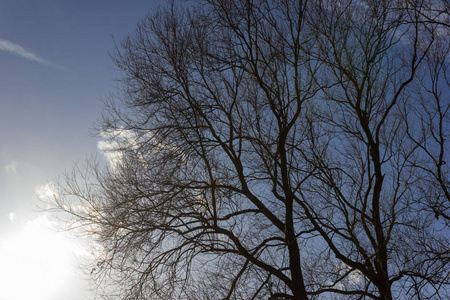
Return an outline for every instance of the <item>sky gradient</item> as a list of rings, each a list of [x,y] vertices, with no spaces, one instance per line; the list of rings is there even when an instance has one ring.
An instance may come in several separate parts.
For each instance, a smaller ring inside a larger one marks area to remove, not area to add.
[[[76,162],[99,153],[97,146],[98,139],[90,134],[96,120],[100,117],[102,110],[101,98],[107,98],[109,93],[115,91],[116,80],[121,74],[115,68],[109,55],[126,35],[134,30],[137,22],[166,1],[148,0],[76,0],[1,0],[0,5],[0,229],[0,279],[20,280],[24,289],[35,290],[35,296],[40,286],[46,284],[32,277],[44,272],[49,274],[47,281],[53,280],[52,273],[65,272],[65,282],[54,282],[61,287],[55,288],[49,287],[44,300],[78,300],[91,298],[89,293],[83,291],[83,282],[77,279],[81,274],[75,267],[74,259],[64,254],[85,255],[77,240],[71,240],[64,234],[56,234],[49,229],[53,221],[49,215],[37,209],[36,203],[39,195],[43,197],[51,191],[50,181],[57,179]],[[66,262],[68,267],[63,270],[58,269],[35,271],[27,270],[27,265],[36,269],[52,257]],[[0,291],[0,300],[23,300],[28,294]],[[22,258],[34,261],[27,264],[14,262],[19,251]],[[30,276],[20,277],[25,273],[31,273]],[[12,276],[11,272],[17,272],[16,277]],[[5,264],[11,264],[5,271]]]

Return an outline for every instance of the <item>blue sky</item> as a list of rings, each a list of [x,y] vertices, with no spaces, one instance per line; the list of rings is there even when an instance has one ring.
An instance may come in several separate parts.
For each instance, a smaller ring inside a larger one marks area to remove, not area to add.
[[[12,249],[18,245],[33,247],[37,239],[30,239],[30,231],[35,236],[50,237],[47,231],[48,219],[42,212],[36,212],[37,193],[44,193],[48,182],[55,179],[77,161],[98,153],[96,138],[90,135],[90,130],[102,111],[101,98],[107,97],[110,92],[114,92],[115,80],[120,77],[108,54],[114,52],[114,40],[119,42],[129,33],[133,31],[138,21],[167,1],[157,0],[0,0],[0,219],[0,255],[12,255]],[[89,298],[87,293],[82,292],[82,284],[73,279],[72,283],[65,283],[65,291],[46,295],[46,300],[67,299],[79,300]],[[0,300],[21,300],[27,295],[4,295],[0,288]],[[63,244],[62,249],[71,243],[56,235],[48,239]],[[13,236],[29,240],[15,245]],[[7,275],[0,265],[0,280]],[[78,271],[70,269],[70,276],[78,276]],[[40,258],[32,256],[35,261]]]

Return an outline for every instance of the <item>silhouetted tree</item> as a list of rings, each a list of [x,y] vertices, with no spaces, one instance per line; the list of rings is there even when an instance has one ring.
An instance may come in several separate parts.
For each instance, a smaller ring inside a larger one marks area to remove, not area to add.
[[[125,73],[121,93],[110,102],[100,127],[101,147],[111,163],[108,167],[91,160],[85,169],[76,168],[61,186],[56,204],[74,217],[74,225],[85,229],[100,246],[92,275],[97,282],[113,280],[105,293],[125,299],[361,299],[436,298],[448,296],[448,224],[449,208],[448,153],[449,89],[447,74],[449,43],[447,26],[426,21],[417,1],[381,1],[215,0],[168,6],[140,23],[136,32],[125,40],[115,56],[116,65]]]

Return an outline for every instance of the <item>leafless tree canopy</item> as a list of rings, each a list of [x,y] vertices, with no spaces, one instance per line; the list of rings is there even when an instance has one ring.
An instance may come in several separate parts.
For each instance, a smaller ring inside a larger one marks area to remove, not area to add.
[[[123,42],[114,58],[117,65],[123,72],[122,89],[109,104],[99,130],[109,165],[89,161],[86,168],[78,168],[62,183],[57,205],[74,217],[74,222],[94,238],[101,247],[91,274],[97,283],[112,282],[105,290],[112,299],[449,299],[450,239],[449,129],[450,107],[449,57],[450,46],[449,1],[407,0],[390,1],[380,0],[309,0],[200,0],[169,5],[139,23],[136,31]]]

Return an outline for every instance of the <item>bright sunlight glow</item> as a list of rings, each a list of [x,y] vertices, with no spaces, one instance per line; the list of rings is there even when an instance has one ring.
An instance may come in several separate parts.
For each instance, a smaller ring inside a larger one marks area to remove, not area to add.
[[[71,261],[72,248],[77,247],[62,234],[51,229],[51,223],[45,216],[41,216],[31,221],[28,221],[18,232],[5,238],[0,238],[0,281],[1,285],[0,294],[0,300],[45,300],[50,298],[53,294],[62,289],[67,282],[70,274],[73,269],[73,265]]]

